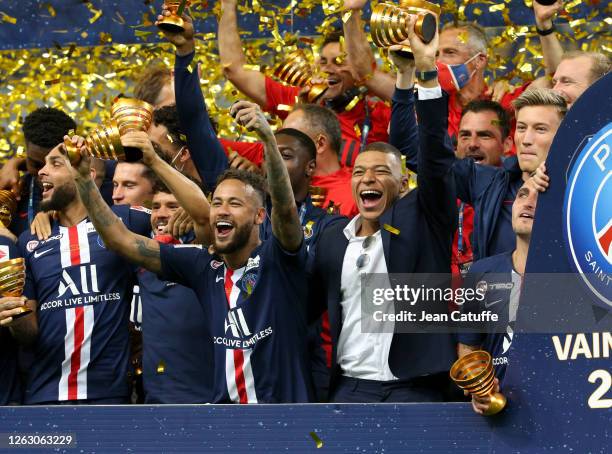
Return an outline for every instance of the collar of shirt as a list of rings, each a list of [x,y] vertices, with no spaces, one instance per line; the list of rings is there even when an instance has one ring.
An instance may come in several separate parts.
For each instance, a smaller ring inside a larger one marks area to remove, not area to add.
[[[346,226],[343,230],[345,236],[349,242],[353,241],[357,239],[365,238],[365,236],[358,236],[356,233],[361,225],[361,215],[356,215]],[[380,230],[379,230],[372,235],[370,235],[378,238],[381,236]]]

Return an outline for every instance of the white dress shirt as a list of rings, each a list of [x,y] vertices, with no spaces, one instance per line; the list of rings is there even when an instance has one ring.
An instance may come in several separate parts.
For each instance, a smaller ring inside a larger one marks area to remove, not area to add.
[[[381,332],[362,333],[361,326],[361,275],[367,273],[387,274],[387,268],[385,260],[380,229],[373,236],[373,241],[366,250],[362,248],[366,236],[357,237],[355,233],[361,221],[359,214],[346,226],[343,232],[349,241],[344,257],[341,278],[341,287],[342,327],[339,337],[337,351],[337,360],[342,370],[343,375],[355,378],[382,381],[389,381],[398,379],[392,374],[388,364],[389,352],[393,336],[394,322],[387,322],[383,328],[383,323],[377,324]],[[369,262],[361,268],[357,268],[357,260],[363,254],[368,254]],[[393,302],[383,306],[377,306],[377,310],[382,310],[390,314],[394,310]]]

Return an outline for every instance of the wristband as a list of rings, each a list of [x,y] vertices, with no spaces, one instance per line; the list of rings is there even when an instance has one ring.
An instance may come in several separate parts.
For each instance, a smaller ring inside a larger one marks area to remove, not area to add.
[[[423,82],[429,81],[434,79],[438,77],[438,72],[437,68],[432,70],[426,71],[416,71],[415,74],[418,81]]]
[[[553,24],[550,28],[549,28],[545,30],[542,30],[537,27],[537,24],[536,27],[536,31],[538,35],[542,36],[546,36],[552,34],[556,29],[554,23]]]

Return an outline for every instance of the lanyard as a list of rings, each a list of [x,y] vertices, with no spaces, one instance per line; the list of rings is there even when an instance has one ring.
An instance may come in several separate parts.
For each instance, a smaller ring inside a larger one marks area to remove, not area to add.
[[[459,210],[458,225],[458,251],[459,253],[463,253],[463,229],[464,209],[465,203],[461,202]]]
[[[33,176],[32,178],[31,176],[29,188],[28,207],[27,211],[28,217],[28,225],[29,227],[32,223],[35,215],[34,210],[34,194],[35,184]]]
[[[305,199],[301,206],[299,210],[299,213],[300,225],[304,225],[305,218],[308,198],[306,199]]]
[[[365,112],[365,117],[362,129],[361,142],[360,147],[360,151],[363,151],[367,143],[367,138],[369,134],[371,128],[371,124],[370,111],[367,98],[364,96]]]

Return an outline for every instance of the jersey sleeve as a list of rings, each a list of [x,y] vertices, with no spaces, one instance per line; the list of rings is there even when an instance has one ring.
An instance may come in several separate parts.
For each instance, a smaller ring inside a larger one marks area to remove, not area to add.
[[[287,86],[275,81],[266,75],[265,82],[266,95],[267,103],[264,110],[268,112],[273,113],[282,119],[286,118],[290,110],[289,108],[296,104],[299,91],[299,87]]]
[[[151,231],[152,230],[150,218],[151,218],[151,212],[146,208],[137,206],[119,205],[114,205],[111,209],[123,222],[130,231],[143,236],[150,237]]]
[[[22,257],[25,259],[26,276],[23,294],[28,300],[38,300],[36,288],[30,266],[29,265],[27,250],[26,248],[28,243],[33,237],[28,232],[24,232],[19,238],[18,244],[15,248],[15,256],[13,256],[11,251],[11,258]],[[2,237],[1,240],[11,241]],[[4,245],[4,241],[0,241],[0,244]]]
[[[161,272],[159,276],[161,279],[177,283],[190,288],[195,291],[198,295],[205,291],[205,277],[204,273],[210,261],[211,257],[207,250],[198,245],[174,245],[160,244]]]

